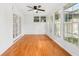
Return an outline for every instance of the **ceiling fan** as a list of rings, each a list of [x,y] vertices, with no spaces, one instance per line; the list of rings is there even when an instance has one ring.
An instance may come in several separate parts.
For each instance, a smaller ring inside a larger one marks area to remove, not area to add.
[[[46,10],[40,9],[42,6],[40,5],[36,6],[32,6],[34,7],[30,6],[25,6],[32,9],[28,10],[29,11],[31,11],[35,10],[37,14],[39,10],[40,11],[44,11],[43,12]]]

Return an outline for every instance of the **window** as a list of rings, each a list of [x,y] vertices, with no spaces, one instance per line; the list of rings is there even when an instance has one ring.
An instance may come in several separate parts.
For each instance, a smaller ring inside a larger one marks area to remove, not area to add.
[[[39,16],[34,16],[34,22],[39,22]]]
[[[46,16],[34,16],[34,22],[46,22]]]
[[[65,17],[64,26],[64,31],[65,31],[64,35],[64,39],[70,43],[74,44],[78,46],[79,44],[79,4],[75,4],[70,7],[64,10]]]
[[[41,22],[46,22],[46,17],[45,16],[41,16]]]

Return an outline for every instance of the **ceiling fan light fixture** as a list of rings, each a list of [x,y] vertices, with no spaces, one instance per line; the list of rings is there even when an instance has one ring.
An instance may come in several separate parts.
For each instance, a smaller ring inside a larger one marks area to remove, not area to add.
[[[42,7],[40,6],[42,5],[38,5],[38,8]]]
[[[33,11],[36,13],[38,13],[38,11],[36,10]]]

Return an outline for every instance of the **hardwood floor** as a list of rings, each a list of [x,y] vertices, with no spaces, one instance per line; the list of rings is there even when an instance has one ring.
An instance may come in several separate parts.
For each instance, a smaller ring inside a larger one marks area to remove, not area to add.
[[[47,36],[45,35],[26,35],[19,40],[12,46],[6,51],[1,55],[3,56],[70,56],[70,54],[68,53],[63,49],[56,43]]]

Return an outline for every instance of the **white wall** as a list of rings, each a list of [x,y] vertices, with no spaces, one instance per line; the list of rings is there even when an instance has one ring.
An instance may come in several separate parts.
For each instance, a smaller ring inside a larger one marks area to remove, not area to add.
[[[13,34],[13,13],[15,13],[22,17],[23,20],[22,14],[20,14],[20,12],[16,9],[15,5],[11,4],[7,4],[9,3],[5,4],[7,3],[2,4],[4,3],[0,4],[0,54],[1,54],[14,43]],[[15,7],[14,10],[12,10],[13,6]]]
[[[0,54],[11,44],[9,43],[13,43],[11,42],[12,40],[12,12],[11,7],[12,9],[11,4],[0,4]]]
[[[45,30],[45,24],[47,23],[41,22],[35,22],[37,23],[33,22],[33,16],[34,18],[35,14],[26,14],[25,17],[23,25],[23,33],[28,34],[45,34],[46,30],[45,32],[46,28]],[[39,16],[40,16],[40,15],[39,14]]]

